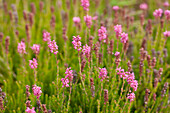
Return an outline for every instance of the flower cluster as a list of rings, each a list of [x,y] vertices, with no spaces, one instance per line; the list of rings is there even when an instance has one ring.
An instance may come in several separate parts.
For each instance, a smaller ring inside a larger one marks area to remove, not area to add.
[[[82,51],[85,56],[86,54],[87,59],[88,57],[89,59],[91,50],[90,45],[89,47],[86,43],[85,47],[84,45]]]
[[[33,46],[31,48],[35,54],[39,54],[40,49],[40,45],[36,44],[33,44]]]
[[[163,33],[165,37],[170,37],[170,31],[166,31]]]
[[[81,6],[83,6],[83,8],[85,11],[89,11],[89,5],[90,7],[89,0],[81,0]]]
[[[54,39],[53,41],[49,41],[48,44],[49,49],[50,48],[51,53],[54,53],[56,55],[58,52],[58,47]]]
[[[25,112],[30,113],[36,113],[35,109],[34,111],[35,108],[33,106],[31,110],[28,106],[27,109],[26,108]]]
[[[126,72],[123,71],[125,70],[120,68],[122,67],[116,69],[117,73],[117,76],[118,74],[121,78],[126,79],[127,79],[127,81],[131,88],[133,88],[133,93],[127,95],[128,97],[126,98],[130,99],[130,102],[134,100],[135,96],[134,91],[136,91],[138,86],[138,81],[136,80],[135,79],[134,73]]]
[[[113,6],[112,10],[113,9],[115,11],[119,10],[119,6]]]
[[[80,42],[81,38],[80,36],[79,38],[79,34],[77,37],[73,36],[73,39],[72,44],[75,46],[73,47],[79,51],[81,50],[81,40]]]
[[[73,21],[75,24],[76,26],[79,22],[80,24],[80,17],[73,17]]]
[[[164,13],[167,20],[170,20],[170,10],[165,10],[165,12]]]
[[[37,96],[37,99],[39,99],[41,95],[42,91],[41,92],[41,87],[39,87],[35,85],[34,84],[32,89],[35,96]]]
[[[86,15],[85,17],[84,15],[84,20],[86,24],[87,27],[90,28],[91,28],[92,22],[92,17],[88,15]]]
[[[114,25],[114,30],[116,33],[116,39],[117,37],[117,40],[120,35],[122,31],[122,26],[120,25],[116,25],[115,27]]]
[[[67,67],[65,74],[66,74],[65,78],[68,78],[70,82],[73,80],[73,69],[72,71],[70,66],[68,69]]]
[[[122,32],[120,36],[123,38],[120,39],[122,43],[124,43],[125,44],[128,40],[128,34],[123,32],[123,34]]]
[[[107,31],[106,28],[102,26],[101,27],[98,31],[99,41],[105,40],[103,41],[106,42],[107,34],[106,35]]]
[[[34,57],[33,60],[29,60],[29,65],[32,69],[37,68],[37,66],[38,64],[36,59]]]
[[[130,102],[134,101],[135,95],[134,93],[129,93],[131,94],[127,94],[127,98],[130,99]]]
[[[72,82],[73,78],[73,69],[72,71],[70,66],[68,69],[67,67],[65,74],[66,74],[65,78],[62,78],[61,80],[63,84],[62,88],[63,87],[69,87],[69,84],[67,83]]]
[[[99,73],[99,79],[100,77],[102,82],[107,76],[107,72],[106,68],[99,68],[100,72]]]
[[[45,31],[44,33],[43,31],[43,41],[45,41],[49,42],[51,39],[50,33]]]
[[[163,12],[163,10],[159,8],[160,9],[158,9],[153,12],[153,16],[155,16],[155,18],[161,17]]]
[[[141,10],[147,10],[148,9],[148,5],[145,3],[141,3],[143,4],[139,4],[141,5],[139,6]]]
[[[168,7],[169,5],[170,4],[166,1],[166,3],[165,1],[163,5],[165,6],[163,7]]]
[[[21,54],[26,54],[26,52],[25,47],[26,49],[25,43],[21,41],[21,43],[18,43],[18,52]]]

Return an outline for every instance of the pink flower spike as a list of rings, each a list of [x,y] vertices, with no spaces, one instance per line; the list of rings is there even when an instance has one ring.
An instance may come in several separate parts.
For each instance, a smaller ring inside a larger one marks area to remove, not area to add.
[[[115,54],[115,57],[118,57],[120,54],[120,52],[115,52],[114,56]]]
[[[115,27],[114,25],[114,30],[116,33],[116,38],[118,39],[122,31],[122,26],[120,25],[116,25]]]
[[[153,12],[153,14],[155,17],[156,18],[161,17],[163,12],[164,11],[160,8],[156,10]]]
[[[21,41],[21,43],[18,43],[18,52],[21,54],[26,54],[26,52],[25,47],[26,49],[25,43]]]
[[[48,44],[49,49],[50,48],[51,53],[54,53],[56,55],[58,52],[58,47],[54,39],[53,41],[49,41]]]
[[[170,20],[170,10],[165,10],[164,15],[165,13],[166,20]]]
[[[39,54],[40,49],[40,45],[36,44],[33,44],[33,46],[31,48],[35,54]]]
[[[134,93],[129,93],[131,94],[127,94],[127,98],[130,99],[130,102],[134,101],[135,95]]]
[[[119,10],[119,6],[113,6],[113,8],[112,8],[114,11],[118,11]]]
[[[99,79],[100,77],[102,82],[107,76],[107,72],[106,68],[99,68],[100,72],[99,73]]]
[[[73,21],[75,24],[76,26],[79,22],[80,24],[80,18],[78,17],[73,17]]]
[[[90,7],[89,0],[81,0],[81,6],[83,6],[83,8],[85,11],[89,11],[89,7],[88,9],[89,5]]]
[[[133,80],[130,84],[130,87],[133,88],[134,91],[136,91],[138,87],[138,81],[137,80]]]
[[[128,34],[123,32],[122,34],[121,32],[121,37],[123,37],[119,40],[121,40],[121,42],[125,44],[128,40]]]
[[[66,74],[65,78],[68,78],[71,83],[73,79],[73,69],[72,71],[70,66],[68,69],[67,67],[65,74]]]
[[[98,19],[98,16],[95,16],[91,19],[96,20]]]
[[[34,106],[31,110],[28,106],[27,109],[26,108],[25,112],[30,113],[36,113],[34,109],[35,109]]]
[[[107,31],[106,28],[102,26],[101,27],[98,31],[99,41],[102,41],[103,39],[104,43],[106,42],[107,34],[106,35]]]
[[[168,1],[164,2],[164,7],[168,7],[169,5]]]
[[[63,84],[62,88],[63,87],[69,87],[69,83],[68,85],[69,81],[67,78],[62,78],[61,80]]]
[[[45,41],[49,42],[51,39],[50,33],[46,32],[43,32],[43,41]]]
[[[35,85],[34,85],[32,89],[35,96],[37,96],[37,99],[39,99],[41,95],[42,91],[41,92],[41,87],[39,87]]]
[[[92,17],[88,15],[86,15],[85,17],[84,15],[84,20],[86,24],[86,25],[90,30],[92,23]]]
[[[29,65],[31,68],[32,69],[37,68],[37,66],[38,64],[36,59],[34,57],[33,60],[29,60]]]
[[[141,5],[139,6],[141,10],[147,10],[148,9],[148,5],[145,3],[141,3],[143,4],[139,4]]]
[[[85,56],[86,54],[87,59],[88,57],[89,59],[91,50],[90,45],[89,47],[86,43],[85,47],[84,45],[82,51]]]
[[[170,37],[170,31],[166,31],[163,33],[165,37]]]
[[[77,37],[73,36],[73,39],[72,44],[75,46],[73,47],[79,51],[81,50],[81,40],[80,42],[81,38],[80,36],[79,38],[79,34]]]

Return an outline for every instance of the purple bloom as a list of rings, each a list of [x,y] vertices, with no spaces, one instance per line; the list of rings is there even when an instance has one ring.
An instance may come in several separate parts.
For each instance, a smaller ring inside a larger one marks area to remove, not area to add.
[[[62,88],[63,87],[69,87],[69,83],[68,85],[69,81],[67,78],[62,78],[61,80],[63,84]]]
[[[106,42],[107,34],[106,35],[107,31],[106,28],[102,26],[101,27],[98,31],[99,41],[105,40],[103,41]]]
[[[125,44],[128,40],[128,34],[123,32],[122,34],[121,32],[121,37],[123,37],[119,40],[121,40],[121,42]]]
[[[73,17],[73,21],[75,24],[76,26],[79,22],[80,24],[80,17]]]
[[[88,9],[89,5],[90,7],[89,0],[81,0],[81,6],[83,6],[83,8],[85,11],[89,11],[89,7]]]
[[[141,5],[139,6],[141,10],[147,10],[148,6],[146,3],[141,3],[143,4],[139,4]]]
[[[170,31],[166,31],[163,33],[165,37],[170,37]]]
[[[84,15],[84,20],[86,24],[87,27],[90,28],[91,28],[92,22],[92,17],[88,15],[86,15],[85,17]]]
[[[81,50],[81,40],[80,42],[81,38],[80,36],[79,38],[79,34],[77,37],[73,36],[73,39],[72,44],[75,46],[73,47],[79,51]]]
[[[28,106],[27,109],[26,108],[25,112],[30,113],[36,113],[34,109],[35,109],[34,106],[31,110]]]
[[[49,49],[50,48],[51,53],[54,53],[56,55],[58,52],[58,47],[54,39],[53,41],[49,41],[48,44]]]
[[[167,20],[170,20],[170,10],[165,10],[165,12],[164,13]]]
[[[34,85],[32,89],[35,96],[37,96],[37,98],[38,100],[41,95],[42,91],[41,92],[41,87],[39,87],[35,85]]]
[[[119,6],[113,6],[112,10],[113,9],[115,11],[119,10]]]
[[[88,57],[89,59],[91,50],[90,45],[89,47],[86,43],[85,47],[84,45],[82,50],[84,55],[86,55],[87,59]]]
[[[35,54],[39,54],[40,49],[40,45],[36,44],[33,44],[33,46],[31,48]]]
[[[43,35],[43,41],[45,41],[49,42],[51,39],[50,33],[46,32],[44,32]]]
[[[29,65],[32,69],[37,68],[37,66],[38,64],[36,59],[34,57],[33,60],[29,60]]]
[[[102,82],[107,76],[107,72],[106,68],[99,68],[100,72],[99,73],[99,79],[100,77]]]
[[[117,37],[117,40],[120,35],[122,31],[122,26],[120,25],[116,25],[115,27],[114,25],[114,30],[116,33],[116,39]]]
[[[21,54],[26,54],[26,52],[25,47],[26,49],[25,43],[21,41],[21,43],[18,43],[18,52]]]
[[[127,98],[130,99],[130,102],[134,101],[135,95],[134,93],[129,93],[131,94],[127,94]]]
[[[156,18],[161,17],[163,12],[164,11],[160,8],[156,10],[153,12],[153,14],[155,17]]]
[[[73,69],[72,71],[70,66],[68,69],[67,67],[65,74],[66,74],[65,78],[68,78],[70,82],[73,80]]]

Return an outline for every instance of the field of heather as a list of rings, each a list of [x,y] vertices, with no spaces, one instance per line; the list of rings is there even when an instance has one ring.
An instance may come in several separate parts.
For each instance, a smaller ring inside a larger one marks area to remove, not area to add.
[[[170,47],[170,0],[79,0],[0,0],[0,113],[170,113]]]

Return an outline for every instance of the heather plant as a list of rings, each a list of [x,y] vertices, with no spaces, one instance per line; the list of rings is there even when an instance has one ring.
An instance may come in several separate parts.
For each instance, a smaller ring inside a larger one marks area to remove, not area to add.
[[[62,112],[67,113],[113,113],[144,113],[168,113],[170,110],[170,92],[169,88],[170,76],[170,15],[169,2],[165,0],[40,0],[1,0],[0,3],[0,90],[0,112],[5,113],[58,113]]]

